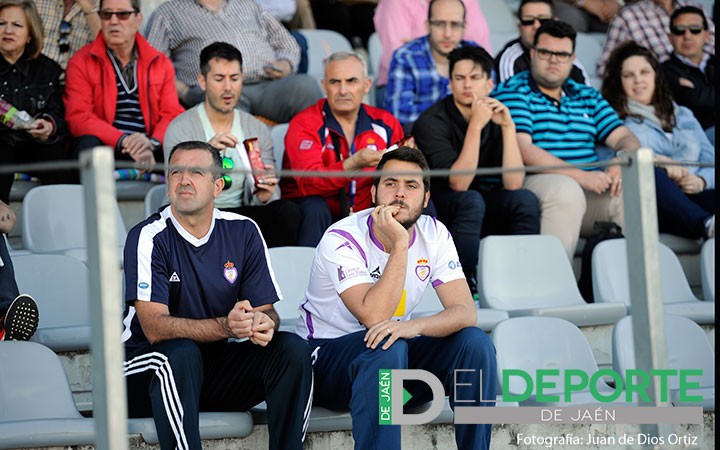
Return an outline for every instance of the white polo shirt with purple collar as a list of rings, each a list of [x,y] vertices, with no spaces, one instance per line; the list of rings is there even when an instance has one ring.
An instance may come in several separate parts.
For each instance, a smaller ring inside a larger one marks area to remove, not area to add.
[[[389,257],[380,241],[375,236],[372,229],[372,207],[350,216],[332,225],[325,233],[316,250],[311,272],[310,282],[300,309],[300,316],[295,332],[305,340],[334,338],[366,329],[343,303],[340,294],[349,288],[359,284],[374,283],[381,277]],[[442,223],[431,217],[422,214],[415,225],[408,252],[408,261],[403,294],[393,316],[393,320],[408,320],[410,314],[420,301],[429,283],[434,288],[443,283],[464,278],[456,249],[450,233]]]

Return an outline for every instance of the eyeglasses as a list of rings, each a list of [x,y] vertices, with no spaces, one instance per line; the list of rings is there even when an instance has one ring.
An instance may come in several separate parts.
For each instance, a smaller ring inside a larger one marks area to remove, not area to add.
[[[452,31],[459,31],[465,28],[465,22],[452,21],[430,20],[429,23],[431,27],[439,29],[445,29],[448,27],[450,27]]]
[[[58,43],[59,47],[59,52],[64,53],[68,52],[70,48],[69,41],[69,35],[71,31],[72,25],[71,23],[63,19],[60,24]]]
[[[685,35],[686,31],[690,31],[691,34],[696,35],[701,33],[706,29],[701,25],[680,25],[676,26],[671,26],[670,31],[673,35],[677,36],[681,36]]]
[[[530,26],[534,25],[537,20],[540,26],[552,18],[549,16],[524,16],[519,18],[520,25],[525,26]]]
[[[107,21],[111,20],[113,15],[117,16],[120,21],[128,20],[131,15],[137,13],[137,10],[123,11],[117,11],[101,10],[97,13],[102,20]]]
[[[223,171],[232,171],[234,168],[234,162],[230,157],[223,156],[222,163]],[[232,179],[229,174],[225,173],[222,177],[224,181],[224,186],[223,190],[229,189],[232,185]]]
[[[554,56],[557,62],[562,63],[568,62],[573,53],[563,52],[556,52],[545,49],[540,48],[536,48],[535,52],[540,60],[550,60]]]

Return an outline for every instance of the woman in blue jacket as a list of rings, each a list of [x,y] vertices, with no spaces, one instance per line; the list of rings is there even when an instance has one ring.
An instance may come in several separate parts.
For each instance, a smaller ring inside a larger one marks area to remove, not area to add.
[[[636,135],[643,147],[651,148],[660,167],[655,170],[659,226],[659,231],[692,238],[714,237],[715,184],[714,149],[702,128],[690,110],[675,103],[659,62],[649,50],[630,40],[616,48],[609,59],[601,93],[625,121],[625,125]],[[682,163],[708,163],[703,165],[666,165],[673,162]]]

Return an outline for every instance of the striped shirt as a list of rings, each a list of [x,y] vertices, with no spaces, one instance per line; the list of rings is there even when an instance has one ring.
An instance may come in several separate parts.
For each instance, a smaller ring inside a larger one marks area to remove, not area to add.
[[[210,11],[195,0],[168,0],[159,6],[149,19],[146,34],[151,45],[168,56],[175,66],[177,79],[191,86],[197,85],[197,77],[200,72],[199,57],[201,50],[213,42],[227,42],[240,50],[243,57],[243,80],[247,83],[267,79],[264,66],[273,61],[283,59],[289,62],[294,72],[297,68],[300,60],[300,50],[298,44],[286,28],[266,11],[262,10],[254,0],[227,0],[218,12]]]
[[[621,9],[613,19],[609,26],[606,39],[601,58],[597,62],[596,71],[598,76],[602,76],[611,52],[619,45],[628,40],[633,40],[640,45],[646,47],[652,51],[661,63],[668,59],[673,49],[668,37],[670,16],[663,7],[650,0],[639,0]],[[708,20],[710,38],[704,48],[707,53],[714,54],[714,44],[715,40],[714,25],[711,19],[712,16],[705,11],[705,16]],[[673,9],[682,6],[689,5],[696,6],[704,10],[703,5],[687,0],[674,0]]]
[[[129,134],[136,133],[146,134],[146,131],[142,111],[140,107],[137,83],[137,53],[135,49],[133,52],[133,59],[126,68],[121,69],[119,63],[109,48],[108,55],[115,71],[117,87],[116,114],[112,125],[119,130]]]
[[[613,109],[597,90],[568,79],[563,86],[563,95],[559,101],[542,93],[528,71],[524,71],[499,85],[493,95],[508,107],[515,123],[517,132],[529,134],[534,144],[563,160],[572,164],[592,163],[598,161],[598,155],[595,148],[598,142],[604,142],[610,133],[623,124]]]
[[[396,50],[390,63],[384,109],[390,111],[403,125],[414,122],[422,112],[439,100],[450,94],[449,87],[449,79],[439,74],[436,68],[432,55],[428,36],[423,36],[408,43]],[[477,46],[473,41],[461,41],[460,46],[472,45]]]

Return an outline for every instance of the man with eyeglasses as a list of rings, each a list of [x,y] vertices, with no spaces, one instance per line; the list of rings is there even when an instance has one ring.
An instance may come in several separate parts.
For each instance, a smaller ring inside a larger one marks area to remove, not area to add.
[[[409,133],[413,123],[423,111],[440,99],[449,94],[449,63],[446,57],[455,47],[467,45],[477,45],[477,43],[463,40],[466,24],[465,4],[460,0],[431,0],[428,11],[428,19],[426,23],[427,35],[411,41],[401,47],[394,53],[390,63],[384,108],[389,111],[400,121],[405,131]]]
[[[101,0],[98,13],[102,21],[102,31],[92,43],[84,47],[71,58],[68,64],[64,97],[68,126],[75,141],[72,150],[75,157],[83,150],[104,144],[115,149],[115,159],[134,161],[139,169],[150,171],[156,162],[163,160],[161,144],[167,127],[172,120],[183,111],[178,99],[174,84],[174,68],[167,57],[153,48],[138,32],[142,21],[139,0]]]
[[[297,245],[298,224],[301,219],[299,208],[290,200],[281,200],[278,180],[274,174],[275,167],[283,161],[276,162],[273,151],[273,143],[267,126],[250,114],[236,108],[243,89],[242,56],[239,50],[227,43],[217,41],[203,49],[200,54],[200,73],[198,77],[199,85],[205,93],[205,101],[175,118],[167,128],[163,145],[166,165],[172,148],[180,142],[191,140],[201,140],[209,143],[221,151],[225,168],[232,171],[225,175],[225,187],[215,201],[215,207],[249,217],[257,223],[269,247]],[[265,171],[261,173],[251,174],[251,164],[244,142],[255,139],[254,145],[261,155]]]
[[[610,24],[607,34],[601,58],[597,60],[596,72],[598,76],[603,77],[606,62],[614,48],[626,41],[633,40],[639,45],[647,48],[652,51],[661,63],[667,60],[673,49],[668,37],[670,20],[670,16],[674,9],[688,5],[695,5],[701,9],[703,8],[691,0],[636,0],[621,9]],[[704,47],[705,53],[714,54],[714,25],[712,21],[708,21],[708,29],[710,36]]]
[[[518,9],[518,29],[520,34],[519,38],[508,42],[502,50],[495,57],[495,68],[498,81],[502,82],[521,72],[530,68],[530,51],[536,31],[544,21],[553,18],[553,3],[549,0],[522,0]],[[571,68],[570,78],[579,83],[590,85],[589,76],[579,59],[575,59]]]
[[[270,449],[301,449],[310,411],[313,377],[309,347],[296,334],[278,331],[280,320],[272,304],[281,299],[263,238],[255,223],[243,216],[214,209],[214,200],[223,191],[222,162],[218,150],[202,140],[176,144],[169,155],[168,188],[170,205],[136,225],[129,233],[125,244],[124,267],[126,284],[123,340],[126,355],[125,368],[129,417],[153,417],[162,449],[201,449],[199,411],[245,411],[266,400]]]
[[[45,39],[42,53],[52,59],[65,69],[69,60],[78,50],[92,41],[101,29],[101,23],[98,13],[98,0],[33,0],[42,19]]]
[[[493,96],[508,106],[516,126],[518,143],[526,166],[553,166],[544,172],[527,176],[523,185],[539,198],[541,211],[541,234],[556,235],[560,240],[572,262],[579,236],[591,236],[595,221],[612,221],[624,227],[624,213],[621,194],[622,186],[620,166],[611,166],[604,170],[576,166],[600,161],[596,146],[601,143],[617,152],[634,151],[640,146],[638,140],[623,124],[613,109],[597,90],[569,79],[572,62],[575,58],[575,31],[568,23],[550,19],[540,27],[535,35],[531,57],[531,69],[516,75],[499,86]]]
[[[714,55],[707,53],[704,48],[711,36],[708,27],[708,21],[702,9],[692,6],[685,6],[674,10],[670,20],[670,30],[669,39],[673,47],[673,51],[669,59],[662,64],[663,69],[673,93],[673,98],[677,103],[690,109],[705,130],[713,145],[715,141],[715,124],[716,120],[715,107],[716,101],[715,92],[715,72]]]

